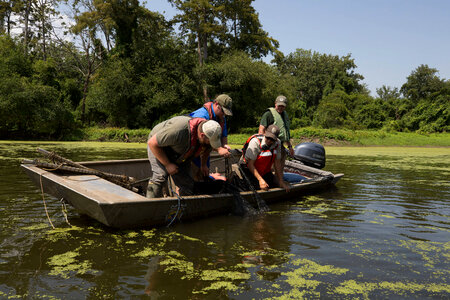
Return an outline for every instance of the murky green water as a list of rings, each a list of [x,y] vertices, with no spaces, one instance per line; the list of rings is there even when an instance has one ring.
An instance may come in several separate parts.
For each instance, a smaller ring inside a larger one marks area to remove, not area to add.
[[[188,299],[254,299],[269,298],[292,299],[308,298],[369,299],[450,298],[450,149],[404,148],[327,148],[327,170],[346,174],[336,189],[299,198],[272,206],[270,212],[261,217],[251,219],[234,216],[223,216],[181,224],[166,228],[131,231],[120,231],[108,229],[68,208],[68,216],[71,227],[66,223],[59,199],[46,195],[45,200],[51,220],[57,229],[52,230],[47,220],[40,191],[19,168],[19,159],[39,157],[34,150],[39,146],[75,160],[91,160],[146,157],[145,144],[51,143],[44,144],[0,142],[0,298],[59,299]]]

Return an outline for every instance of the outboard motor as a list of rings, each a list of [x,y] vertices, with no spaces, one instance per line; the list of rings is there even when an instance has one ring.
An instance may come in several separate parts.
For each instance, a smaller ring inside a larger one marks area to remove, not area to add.
[[[325,150],[323,146],[319,144],[310,142],[305,142],[307,143],[302,143],[295,146],[294,151],[294,158],[300,161],[306,165],[312,167],[321,169],[325,167],[325,160],[326,162],[325,154]]]

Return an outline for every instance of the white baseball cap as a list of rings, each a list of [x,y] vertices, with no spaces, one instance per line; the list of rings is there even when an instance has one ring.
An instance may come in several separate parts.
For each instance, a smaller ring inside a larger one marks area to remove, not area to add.
[[[215,149],[216,149],[222,146],[221,139],[222,128],[221,127],[219,123],[213,120],[209,120],[202,125],[202,129],[203,131],[210,141],[211,146]]]

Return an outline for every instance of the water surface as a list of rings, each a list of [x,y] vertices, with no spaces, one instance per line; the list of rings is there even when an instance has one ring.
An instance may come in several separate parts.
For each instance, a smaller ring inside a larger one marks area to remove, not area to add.
[[[335,188],[270,206],[270,212],[259,217],[249,218],[227,215],[185,223],[178,223],[168,228],[132,230],[112,230],[78,213],[68,206],[66,211],[59,199],[41,193],[19,168],[20,159],[40,157],[35,150],[38,146],[77,161],[146,157],[145,144],[93,143],[48,143],[0,142],[0,298],[65,299],[122,299],[127,298],[150,299],[229,299],[272,298],[286,299],[337,298],[341,299],[388,298],[403,299],[450,298],[450,204],[450,148],[387,148],[381,147],[327,148],[327,170],[346,175]],[[56,229],[50,227],[44,208],[44,201],[50,218]]]

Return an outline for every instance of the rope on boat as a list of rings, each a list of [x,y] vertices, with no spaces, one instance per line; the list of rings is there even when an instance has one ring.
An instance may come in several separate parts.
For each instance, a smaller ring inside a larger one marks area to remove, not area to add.
[[[70,226],[72,226],[69,221],[68,218],[67,213],[66,200],[65,202],[64,198],[62,198],[60,199],[61,205],[61,209],[65,219],[66,223]]]
[[[170,187],[169,188],[174,195],[176,195],[177,199],[178,199],[177,210],[171,221],[168,223],[167,227],[170,227],[174,221],[178,218],[181,218],[181,215],[178,217],[179,212],[182,210],[182,205],[181,203],[182,197],[177,193]],[[169,212],[170,214],[170,211]]]
[[[47,217],[49,222],[53,229],[55,229],[55,227],[52,222],[48,213],[48,212],[45,199],[43,187],[42,180],[42,173],[40,176],[40,184],[42,196],[43,201],[46,214]]]

